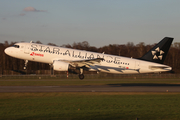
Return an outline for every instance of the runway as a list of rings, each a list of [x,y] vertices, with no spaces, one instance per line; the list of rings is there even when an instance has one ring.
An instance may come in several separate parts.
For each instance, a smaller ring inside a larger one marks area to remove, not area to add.
[[[0,86],[0,93],[19,93],[33,92],[31,93],[38,92],[180,92],[180,85],[173,84],[111,84],[107,85],[87,85],[69,86]]]

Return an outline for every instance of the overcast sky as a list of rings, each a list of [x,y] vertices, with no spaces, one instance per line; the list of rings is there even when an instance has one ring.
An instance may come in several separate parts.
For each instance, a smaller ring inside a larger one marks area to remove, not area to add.
[[[136,44],[143,42],[146,44],[153,44],[159,42],[163,37],[167,36],[175,38],[174,42],[180,42],[180,0],[0,0],[0,42],[4,44],[4,41],[15,42],[19,42],[23,41],[30,42],[31,40],[36,41],[40,41],[45,44],[50,43],[56,44],[60,46],[64,44],[72,44],[75,42],[79,42],[88,41],[91,46],[101,47],[105,45],[114,44],[125,44],[128,42],[132,42]]]

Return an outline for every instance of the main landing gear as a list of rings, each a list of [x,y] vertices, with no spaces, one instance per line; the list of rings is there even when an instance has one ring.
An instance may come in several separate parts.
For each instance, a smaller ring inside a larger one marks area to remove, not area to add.
[[[84,79],[84,75],[83,74],[79,74],[79,79],[83,80]]]
[[[83,68],[80,68],[79,79],[83,80],[84,79]]]

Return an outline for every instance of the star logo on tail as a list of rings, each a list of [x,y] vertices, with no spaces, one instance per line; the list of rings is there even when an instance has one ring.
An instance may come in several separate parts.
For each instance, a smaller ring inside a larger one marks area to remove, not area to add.
[[[160,48],[158,47],[154,50],[156,51],[151,51],[152,55],[153,55],[153,59],[158,59],[162,60],[164,52],[165,51],[160,50]]]

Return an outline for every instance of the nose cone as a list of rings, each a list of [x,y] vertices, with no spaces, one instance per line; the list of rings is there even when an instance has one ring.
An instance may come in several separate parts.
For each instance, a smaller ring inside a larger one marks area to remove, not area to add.
[[[8,55],[10,55],[10,50],[11,49],[7,48],[3,51]]]
[[[15,59],[18,55],[18,50],[13,48],[14,47],[9,47],[5,49],[4,52],[8,55],[12,57],[15,57]]]

